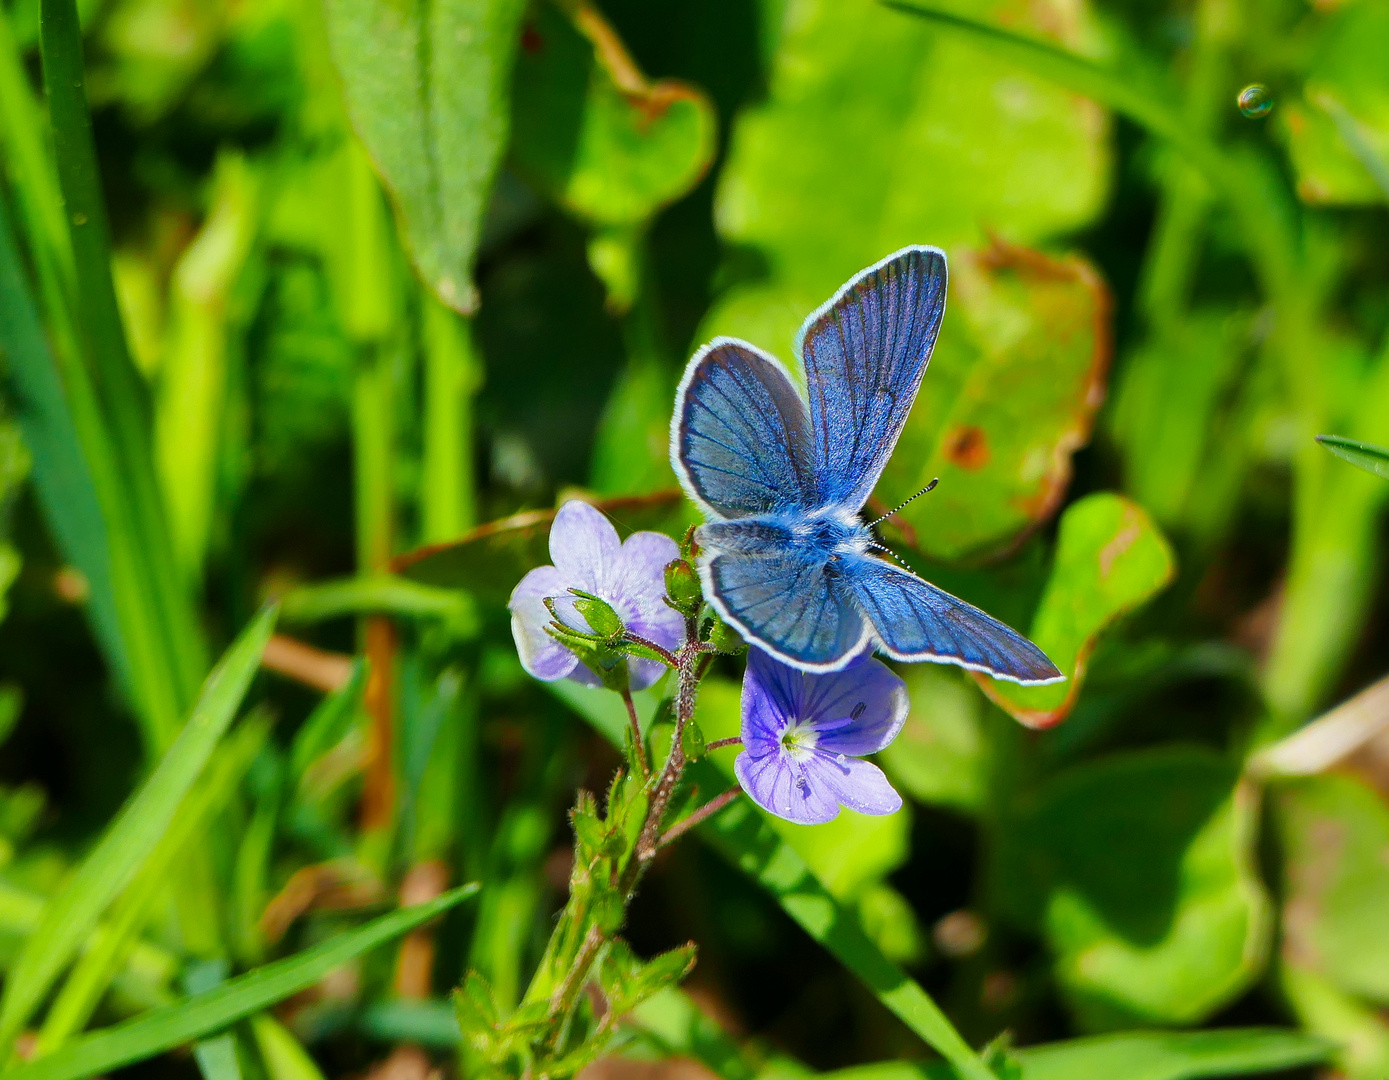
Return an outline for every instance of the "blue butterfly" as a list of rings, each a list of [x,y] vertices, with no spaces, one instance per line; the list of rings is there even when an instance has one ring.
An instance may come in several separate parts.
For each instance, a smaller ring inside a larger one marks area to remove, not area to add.
[[[935,247],[912,245],[857,274],[805,321],[796,340],[810,397],[804,401],[778,359],[741,340],[719,337],[692,356],[678,389],[671,431],[671,460],[684,488],[708,519],[696,532],[705,595],[721,617],[756,645],[786,663],[813,673],[842,669],[872,645],[896,660],[946,662],[1020,683],[1047,683],[1065,677],[1034,644],[989,615],[874,554],[874,535],[860,517],[906,422],[936,340],[944,311],[947,279],[946,255]]]

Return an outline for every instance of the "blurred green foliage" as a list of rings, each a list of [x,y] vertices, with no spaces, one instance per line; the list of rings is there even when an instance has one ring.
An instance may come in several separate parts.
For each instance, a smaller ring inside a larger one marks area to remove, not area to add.
[[[0,1044],[38,1057],[16,1071],[75,1080],[194,1041],[196,1054],[137,1066],[218,1080],[306,1080],[439,1062],[470,1075],[496,1047],[462,1048],[446,996],[473,969],[500,1026],[531,979],[569,875],[572,789],[606,782],[628,722],[617,698],[527,682],[511,646],[504,601],[525,570],[544,562],[552,507],[575,492],[597,499],[624,533],[693,524],[665,456],[672,392],[690,350],[716,334],[736,334],[791,361],[795,329],[848,275],[909,242],[944,246],[953,272],[943,333],[907,428],[871,505],[883,513],[937,476],[939,487],[882,524],[884,540],[925,576],[1032,634],[1070,679],[1027,690],[930,665],[904,669],[912,713],[880,763],[912,804],[895,816],[800,828],[736,805],[661,859],[603,976],[635,1006],[610,1048],[634,1059],[692,1058],[727,1080],[786,1073],[947,1075],[922,1040],[978,1075],[1036,1078],[1219,1076],[1333,1063],[1350,1080],[1380,1080],[1389,1068],[1387,722],[1380,697],[1356,698],[1348,740],[1308,722],[1385,673],[1384,464],[1389,424],[1389,14],[1385,0],[730,1],[660,6],[625,0],[6,0],[0,29]],[[721,658],[699,704],[707,741],[737,733],[739,664]],[[394,904],[476,879],[479,898],[423,930]],[[689,995],[643,964],[692,938],[700,949]],[[690,772],[705,798],[730,784],[732,751],[716,750]],[[670,739],[660,688],[637,696],[653,740]],[[1271,112],[1242,116],[1237,95],[1254,82],[1269,88]],[[282,599],[279,634],[255,612]]]

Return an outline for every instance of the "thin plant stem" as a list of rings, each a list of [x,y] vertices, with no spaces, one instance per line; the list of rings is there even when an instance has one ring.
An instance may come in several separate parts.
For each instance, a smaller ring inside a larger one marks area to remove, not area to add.
[[[715,740],[706,744],[706,751],[711,751],[722,748],[732,746],[741,746],[744,740],[739,736],[733,736],[731,737]]]
[[[651,771],[636,709],[630,690],[625,687],[621,692],[622,699],[626,707],[635,750],[642,768],[644,778],[649,779]]]
[[[735,784],[671,827],[660,839],[657,845],[658,849],[667,846],[686,832],[702,823],[727,806],[742,793],[741,787]]]
[[[655,642],[627,631],[623,636],[630,643],[650,650],[672,669],[678,670],[680,666],[680,661],[677,656]],[[690,647],[688,643],[681,649]]]

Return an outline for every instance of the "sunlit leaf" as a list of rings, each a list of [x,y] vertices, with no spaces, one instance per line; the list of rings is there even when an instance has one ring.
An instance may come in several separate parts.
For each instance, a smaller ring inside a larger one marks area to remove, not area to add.
[[[1236,768],[1215,752],[1176,746],[1129,753],[1078,766],[1049,782],[1002,839],[993,893],[1015,922],[1039,926],[1055,956],[1055,973],[1070,1006],[1085,1027],[1102,1029],[1128,1025],[1197,1023],[1237,996],[1257,977],[1267,955],[1270,909],[1253,866],[1252,845],[1258,795],[1250,786],[1238,786]]]
[[[992,235],[1027,245],[1085,224],[1102,207],[1108,171],[1107,123],[1101,109],[952,37],[873,3],[781,6],[767,100],[742,112],[731,134],[729,158],[721,173],[716,210],[720,235],[742,249],[743,280],[721,298],[702,326],[701,338],[730,333],[785,357],[800,321],[853,273],[908,243],[931,243],[947,248],[982,245]],[[1075,47],[1090,33],[1086,6],[995,0],[984,14],[1052,34]],[[1025,197],[1017,179],[1026,175]]]
[[[582,221],[605,229],[644,225],[658,209],[689,191],[702,176],[713,156],[716,116],[707,96],[690,85],[672,80],[649,82],[637,68],[610,27],[591,6],[576,3],[573,23],[552,5],[538,6],[524,36],[524,47],[516,63],[513,96],[513,156],[519,169]]]
[[[1354,777],[1334,774],[1307,778],[1279,786],[1272,797],[1282,844],[1284,875],[1284,953],[1291,964],[1318,973],[1343,989],[1383,1005],[1389,1004],[1389,826],[1389,809],[1380,795]]]
[[[509,120],[506,99],[524,4],[521,0],[446,0],[440,3],[390,3],[383,0],[333,0],[325,6],[333,55],[342,74],[349,115],[396,205],[406,242],[420,275],[444,303],[460,311],[469,312],[476,304],[472,265],[494,176],[506,143]]]
[[[990,698],[1020,721],[1032,727],[1047,727],[1062,721],[1074,705],[1082,687],[1086,665],[1100,633],[1121,616],[1143,604],[1168,584],[1175,573],[1174,555],[1167,541],[1139,505],[1116,494],[1098,493],[1071,505],[1062,516],[1052,571],[1028,636],[1067,674],[1067,682],[1039,687],[1024,687],[979,676],[978,681]]]
[[[1332,453],[1358,467],[1383,478],[1389,479],[1389,450],[1367,443],[1339,436],[1321,435],[1316,439]]]
[[[938,477],[941,484],[898,515],[910,528],[906,540],[929,557],[947,560],[1016,542],[1021,533],[1054,513],[1070,480],[1072,453],[1087,442],[1096,410],[1102,402],[1109,359],[1109,294],[1091,265],[1076,257],[1057,261],[1023,249],[997,244],[987,250],[954,252],[944,330],[909,419],[876,493],[885,512]]]
[[[555,510],[537,510],[523,513],[482,526],[456,542],[425,547],[397,558],[394,570],[408,579],[430,585],[465,589],[486,603],[504,603],[517,583],[531,568],[550,563],[548,537]],[[681,491],[671,490],[645,496],[597,501],[594,505],[607,514],[622,535],[639,530],[656,530],[678,537],[693,520],[691,510]]]

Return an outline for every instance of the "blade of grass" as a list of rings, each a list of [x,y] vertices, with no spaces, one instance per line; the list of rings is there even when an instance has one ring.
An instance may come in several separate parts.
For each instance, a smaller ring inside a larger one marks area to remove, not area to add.
[[[193,700],[206,667],[200,630],[189,595],[179,578],[154,472],[150,436],[150,412],[145,388],[128,354],[110,267],[111,244],[84,87],[81,30],[74,0],[40,0],[40,50],[59,181],[65,208],[75,272],[76,295],[81,305],[80,327],[87,342],[92,374],[120,463],[119,475],[129,499],[145,587],[158,615],[161,649],[178,703],[184,707]],[[175,733],[163,732],[166,742]]]
[[[208,678],[201,697],[176,741],[141,788],[126,804],[105,835],[46,909],[43,922],[28,940],[12,968],[0,1004],[0,1059],[8,1056],[17,1035],[113,898],[137,875],[169,827],[175,813],[233,719],[259,665],[260,654],[274,626],[277,611],[273,607],[262,612],[241,635]]]
[[[1367,443],[1339,436],[1320,435],[1315,438],[1333,454],[1355,466],[1382,478],[1389,479],[1389,450]]]
[[[193,1053],[201,1074],[204,1080],[242,1080],[242,1073],[237,1055],[236,1040],[234,1034],[228,1033],[195,1044]]]
[[[168,830],[154,848],[139,875],[115,902],[104,938],[83,953],[46,1015],[33,1056],[49,1055],[85,1026],[122,964],[128,951],[151,916],[154,905],[167,897],[169,874],[194,838],[203,835],[211,820],[231,799],[256,754],[264,747],[270,728],[265,716],[249,718],[219,746],[199,783],[186,795]]]
[[[1389,163],[1366,137],[1360,123],[1340,101],[1329,92],[1321,91],[1311,95],[1312,103],[1321,109],[1332,119],[1342,140],[1370,174],[1386,199],[1389,200]]]
[[[471,324],[439,301],[430,290],[422,290],[423,336],[425,345],[423,451],[420,501],[422,520],[421,540],[429,544],[457,539],[476,523],[476,492],[472,465],[473,399],[482,381]]]
[[[317,583],[296,588],[282,598],[283,618],[288,623],[310,623],[338,617],[380,614],[408,618],[441,618],[465,627],[476,626],[477,615],[470,597],[464,591],[420,584],[406,578],[382,574]]]
[[[53,1055],[15,1067],[7,1073],[8,1080],[82,1080],[158,1054],[220,1030],[316,983],[328,972],[359,955],[411,931],[475,894],[480,886],[474,883],[453,890],[426,904],[400,909],[294,956],[257,969],[176,1005],[153,1011],[128,1022],[83,1037]]]
[[[861,980],[876,997],[926,1043],[947,1059],[963,1080],[997,1080],[925,990],[884,954],[865,932],[855,912],[839,903],[796,852],[783,842],[746,800],[739,800],[697,828],[696,832],[728,861],[748,875],[772,895],[787,914]],[[550,683],[544,685],[620,749],[623,744],[627,722],[625,711],[615,695],[590,694],[571,683]],[[687,776],[703,791],[720,791],[728,785],[725,779],[707,759],[691,764]]]

